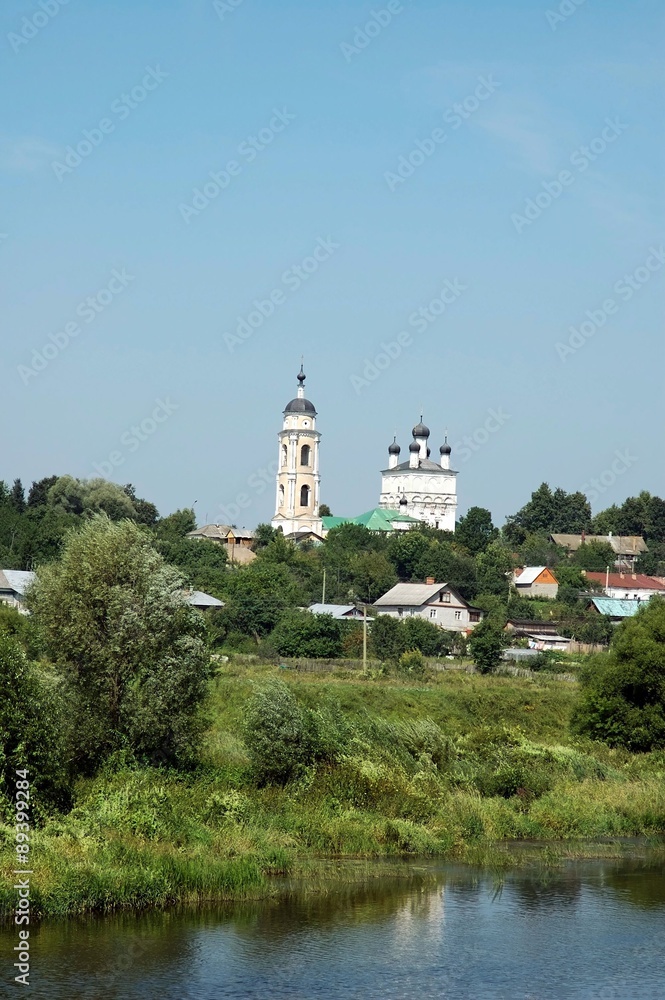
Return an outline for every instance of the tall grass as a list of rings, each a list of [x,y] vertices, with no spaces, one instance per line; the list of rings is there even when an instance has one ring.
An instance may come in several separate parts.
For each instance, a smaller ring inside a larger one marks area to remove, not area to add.
[[[48,916],[167,906],[173,903],[256,896],[272,892],[270,877],[313,866],[321,858],[390,858],[424,855],[501,864],[506,855],[495,847],[505,841],[539,840],[576,843],[583,839],[661,835],[665,830],[665,754],[635,755],[568,738],[568,720],[577,696],[575,686],[549,678],[483,677],[450,671],[419,680],[290,674],[262,664],[238,667],[232,662],[219,673],[211,688],[210,711],[212,722],[200,771],[189,776],[130,766],[78,784],[73,810],[65,816],[54,816],[33,836],[33,912]],[[285,679],[302,707],[335,732],[321,735],[333,749],[284,786],[257,787],[242,734],[244,710],[255,686],[275,676]],[[13,908],[13,828],[0,825],[0,915],[7,918]]]

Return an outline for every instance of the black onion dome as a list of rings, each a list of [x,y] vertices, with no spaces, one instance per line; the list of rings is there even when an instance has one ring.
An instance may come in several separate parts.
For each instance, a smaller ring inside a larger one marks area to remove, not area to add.
[[[406,506],[408,505],[408,501],[406,497],[407,496],[403,494],[400,498],[399,502],[400,506]]]
[[[420,446],[415,440],[410,443],[409,447],[409,451],[413,453],[415,452],[419,452],[420,450]]]
[[[302,364],[301,367],[300,371],[297,376],[297,380],[301,385],[305,382],[306,376],[303,369],[303,368]]]
[[[441,455],[450,455],[452,450],[450,445],[447,442],[442,445],[441,446],[439,450]]]
[[[315,415],[316,411],[313,403],[305,398],[295,398],[288,403],[284,410],[284,414],[293,413],[306,413]]]
[[[389,446],[388,450],[389,454],[399,455],[401,450],[399,444],[398,445],[395,439]]]
[[[428,427],[421,422],[413,428],[412,433],[414,438],[419,437],[423,437],[428,438],[430,435],[430,431]]]

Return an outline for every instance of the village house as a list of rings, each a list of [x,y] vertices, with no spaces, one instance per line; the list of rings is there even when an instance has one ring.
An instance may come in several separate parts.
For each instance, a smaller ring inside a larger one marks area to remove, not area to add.
[[[354,605],[342,605],[326,603],[316,603],[309,606],[308,611],[317,615],[331,615],[334,619],[346,621],[363,618],[363,612]]]
[[[643,574],[631,574],[587,571],[584,574],[588,580],[599,583],[603,588],[603,592],[607,597],[625,600],[647,600],[656,595],[665,596],[665,584],[657,578]]]
[[[574,553],[584,544],[596,542],[610,545],[615,554],[614,569],[633,572],[637,558],[643,553],[647,551],[647,546],[642,536],[620,536],[611,534],[605,535],[596,535],[555,533],[550,536],[551,541],[565,549],[569,553]]]
[[[626,618],[631,617],[635,615],[644,602],[640,600],[628,599],[622,599],[606,597],[592,597],[586,607],[586,611],[591,611],[609,617],[613,624],[618,624]]]
[[[187,533],[186,537],[194,539],[211,541],[224,547],[230,563],[241,564],[246,564],[252,561],[256,556],[251,547],[255,536],[255,531],[230,525],[218,524],[208,524]]]
[[[28,614],[24,601],[26,591],[35,579],[35,575],[32,571],[9,570],[0,570],[0,601],[14,608],[24,614]]]
[[[482,618],[483,612],[473,607],[452,587],[446,583],[437,583],[430,578],[424,583],[399,583],[372,604],[377,614],[386,614],[399,619],[414,616],[421,617],[446,630],[469,633]]]
[[[512,582],[519,596],[556,599],[559,584],[552,570],[545,566],[532,566],[514,570]]]

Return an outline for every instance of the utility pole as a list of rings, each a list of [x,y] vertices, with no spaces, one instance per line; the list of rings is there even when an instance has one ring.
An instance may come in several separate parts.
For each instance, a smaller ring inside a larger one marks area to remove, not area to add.
[[[322,602],[321,600],[322,605],[325,605],[326,589],[326,569],[324,566],[323,570],[323,574],[322,595]]]
[[[367,607],[366,603],[363,603],[363,672],[365,673],[367,669]]]

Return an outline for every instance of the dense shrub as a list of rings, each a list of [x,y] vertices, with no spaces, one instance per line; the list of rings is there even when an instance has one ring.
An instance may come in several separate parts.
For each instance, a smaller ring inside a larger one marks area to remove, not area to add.
[[[330,615],[317,615],[307,611],[294,610],[283,613],[270,637],[270,642],[279,655],[290,657],[333,658],[342,656],[344,638],[354,627],[353,623],[348,623],[335,619]]]
[[[299,776],[305,767],[314,761],[316,753],[316,732],[310,714],[301,708],[290,689],[281,681],[274,681],[263,689],[256,692],[246,705],[243,721],[243,735],[252,764],[253,776],[258,784],[283,784]]]
[[[33,796],[33,808],[38,816],[47,805],[65,806],[69,800],[65,742],[63,736],[62,704],[54,681],[46,677],[34,666],[28,663],[22,647],[14,637],[0,632],[0,796],[11,800],[14,796],[16,769],[28,768]]]
[[[405,651],[400,657],[398,663],[399,672],[408,676],[421,677],[425,674],[425,661],[421,652],[417,649]]]
[[[501,660],[503,651],[506,645],[506,637],[501,627],[488,617],[481,622],[473,631],[469,640],[469,647],[475,664],[481,673],[488,673],[496,669]]]
[[[573,727],[576,731],[614,746],[622,746],[637,752],[665,748],[665,599],[653,598],[648,605],[642,607],[634,617],[625,621],[615,631],[609,655],[596,658],[582,676],[583,696],[573,719]]]

